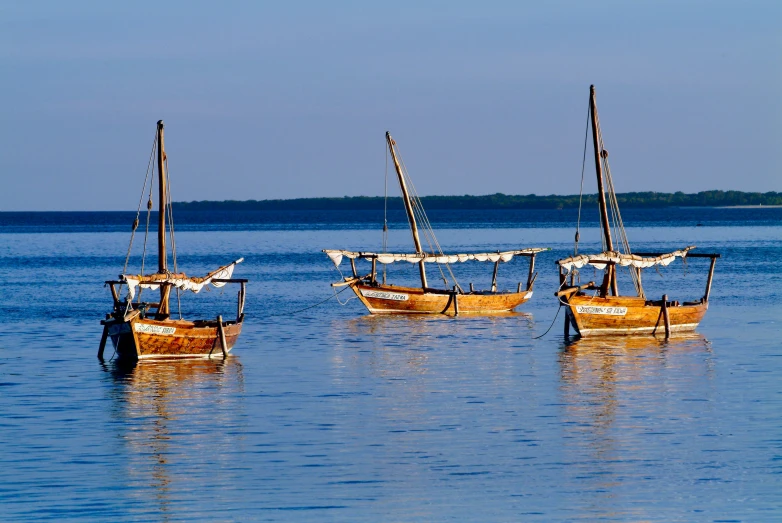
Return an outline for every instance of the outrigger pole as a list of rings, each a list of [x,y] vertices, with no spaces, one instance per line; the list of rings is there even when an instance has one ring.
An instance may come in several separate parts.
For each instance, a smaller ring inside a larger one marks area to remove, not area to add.
[[[607,211],[603,182],[602,158],[607,155],[607,152],[601,150],[600,137],[600,131],[596,103],[595,87],[591,84],[590,89],[590,111],[597,180],[598,195],[599,207],[604,238],[605,238],[607,251],[614,251]],[[609,264],[606,268],[606,279],[610,279],[611,290],[614,296],[618,295],[617,281],[615,267]],[[607,295],[607,280],[600,289],[603,296]]]
[[[412,205],[402,170],[396,155],[394,147],[395,143],[389,132],[386,132],[386,138],[398,177],[405,207],[410,224],[415,247],[418,254],[425,254],[424,250],[422,249],[418,233],[418,229],[413,210]],[[427,282],[425,270],[425,264],[423,259],[418,263],[422,287],[425,291],[427,287]]]

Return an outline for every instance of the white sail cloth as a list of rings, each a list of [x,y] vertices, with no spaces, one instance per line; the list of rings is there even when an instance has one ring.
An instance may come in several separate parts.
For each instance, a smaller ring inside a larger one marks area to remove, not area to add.
[[[556,261],[559,265],[568,271],[574,268],[580,268],[588,264],[600,270],[604,269],[610,263],[622,266],[632,266],[638,268],[648,268],[658,265],[667,266],[678,257],[685,258],[690,250],[694,249],[696,246],[690,246],[673,252],[651,257],[645,257],[629,254],[623,254],[616,251],[608,251],[593,255],[580,255]]]
[[[426,263],[453,263],[471,261],[509,262],[515,255],[530,255],[549,250],[546,248],[530,248],[526,249],[491,253],[477,253],[442,255],[421,254],[417,253],[407,254],[357,252],[342,250],[323,250],[338,268],[344,256],[350,259],[375,259],[382,264],[388,264],[400,261],[406,261],[410,263],[417,263],[422,261]]]
[[[210,284],[215,287],[221,287],[225,285],[225,282],[217,282],[213,280],[230,279],[235,266],[243,261],[243,257],[231,263],[221,267],[211,272],[206,276],[202,278],[195,277],[191,278],[187,277],[184,273],[172,274],[130,275],[121,275],[121,278],[127,283],[130,299],[134,298],[137,287],[152,289],[158,289],[161,284],[170,284],[182,290],[189,290],[197,294],[205,285]]]

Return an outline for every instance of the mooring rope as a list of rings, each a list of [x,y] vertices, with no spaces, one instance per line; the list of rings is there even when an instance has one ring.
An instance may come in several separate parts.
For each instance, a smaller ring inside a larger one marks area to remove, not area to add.
[[[559,312],[560,311],[562,307],[562,303],[561,302],[558,308],[554,318],[552,321],[551,325],[549,327],[542,335],[535,337],[532,338],[533,340],[542,338],[543,337],[549,332],[554,325],[558,316]]]
[[[334,288],[334,294],[323,300],[319,302],[314,304],[295,311],[288,311],[280,313],[267,315],[266,317],[273,317],[285,315],[290,315],[297,314],[316,307],[325,303],[333,298],[335,298],[341,293],[350,288],[352,288],[348,285],[338,292]],[[342,305],[345,305],[349,300],[344,303],[340,302],[337,297],[337,301]]]

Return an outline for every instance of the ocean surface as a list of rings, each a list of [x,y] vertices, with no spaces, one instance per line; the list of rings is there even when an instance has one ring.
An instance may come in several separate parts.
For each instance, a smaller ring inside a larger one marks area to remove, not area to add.
[[[349,291],[336,295],[330,285],[350,270],[347,263],[336,269],[321,249],[381,250],[383,213],[332,212],[180,213],[175,216],[178,269],[196,276],[243,256],[234,277],[250,278],[243,335],[227,360],[160,362],[126,366],[96,359],[103,318],[112,300],[103,283],[123,272],[134,213],[0,213],[0,521],[324,521],[353,522],[448,521],[782,521],[782,209],[628,209],[622,214],[635,251],[668,251],[697,244],[696,252],[719,252],[709,310],[696,334],[669,340],[647,337],[565,340],[557,301],[555,260],[572,254],[577,214],[571,211],[429,212],[441,246],[450,253],[551,247],[538,257],[535,296],[515,314],[490,317],[371,317]],[[703,296],[709,260],[692,259],[644,274],[648,296],[687,300]],[[235,289],[228,287],[181,296],[182,314],[213,316],[235,312]],[[460,284],[488,288],[493,265],[472,262],[453,266]],[[390,213],[389,251],[410,252],[413,248],[402,212]],[[527,277],[527,260],[516,258],[499,268],[499,287],[513,288]],[[598,249],[596,212],[582,218],[580,252]],[[146,228],[144,215],[130,251],[128,272],[139,272]],[[416,266],[400,263],[387,268],[390,283],[415,283]],[[156,267],[154,239],[147,250],[146,268]],[[430,280],[436,283],[440,272],[431,267]],[[582,279],[591,279],[591,269],[582,269]]]

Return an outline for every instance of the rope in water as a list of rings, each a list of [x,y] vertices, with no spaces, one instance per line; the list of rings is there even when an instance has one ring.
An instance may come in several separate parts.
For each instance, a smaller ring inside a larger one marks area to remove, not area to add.
[[[274,317],[278,316],[287,315],[297,314],[316,307],[325,303],[333,298],[337,298],[337,300],[342,306],[348,302],[343,303],[338,300],[337,295],[352,287],[348,286],[337,292],[335,289],[333,295],[319,302],[314,304],[295,311],[287,311],[282,313],[272,314],[267,315],[267,317]]]
[[[562,297],[558,297],[559,305],[557,312],[551,324],[547,330],[541,335],[531,339],[539,339],[545,336],[551,329],[555,323],[558,316],[559,312],[563,306],[563,305],[568,306],[568,304],[562,301]],[[564,285],[564,281],[559,289],[561,290]]]

